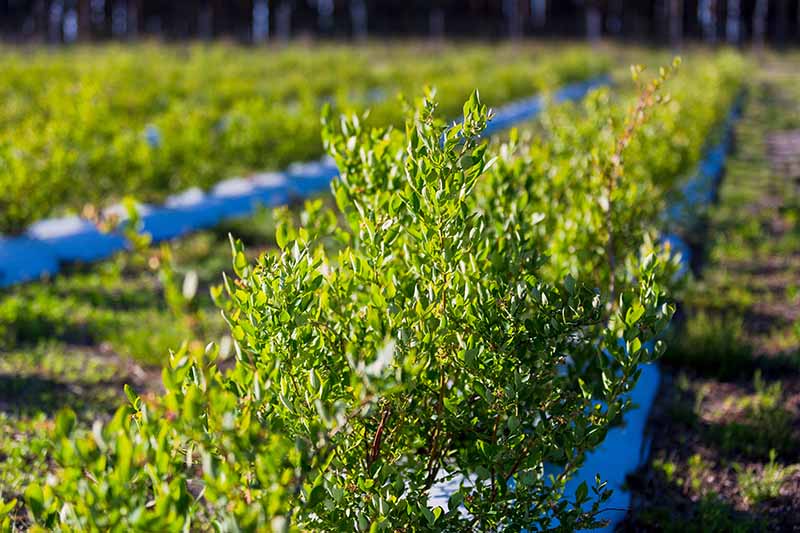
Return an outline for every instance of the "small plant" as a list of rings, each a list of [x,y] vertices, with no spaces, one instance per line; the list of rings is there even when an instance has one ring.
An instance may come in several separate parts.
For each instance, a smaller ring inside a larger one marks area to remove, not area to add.
[[[754,374],[753,379],[754,393],[752,397],[743,399],[743,407],[757,413],[761,413],[773,409],[782,405],[783,393],[783,387],[781,381],[776,381],[769,385],[764,379],[761,371],[759,368]]]
[[[675,478],[675,474],[677,469],[677,465],[671,461],[667,461],[660,459],[654,459],[652,463],[653,469],[663,474],[668,484],[672,484]]]
[[[780,494],[781,488],[788,477],[795,471],[795,467],[785,467],[776,463],[777,454],[775,450],[770,450],[768,463],[764,465],[762,469],[754,468],[746,468],[737,462],[733,466],[737,474],[737,482],[747,503],[754,504],[767,500],[777,498]]]
[[[699,492],[703,485],[704,478],[711,465],[699,454],[694,454],[689,458],[688,465],[689,473],[688,482],[693,492]]]

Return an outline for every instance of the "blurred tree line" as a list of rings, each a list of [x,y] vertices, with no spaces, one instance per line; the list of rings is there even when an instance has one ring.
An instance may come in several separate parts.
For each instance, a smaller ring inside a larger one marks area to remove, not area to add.
[[[611,37],[677,45],[684,39],[712,42],[794,44],[800,43],[800,0],[0,0],[0,38],[8,41],[66,43],[79,41],[128,40],[144,37],[157,37],[170,40],[226,38],[253,43],[301,37],[350,38],[419,36],[464,38],[581,37],[592,39]]]

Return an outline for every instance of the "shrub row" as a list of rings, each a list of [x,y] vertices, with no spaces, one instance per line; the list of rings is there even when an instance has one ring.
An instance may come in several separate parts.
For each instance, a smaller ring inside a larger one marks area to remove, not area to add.
[[[630,405],[623,394],[636,384],[639,364],[657,357],[663,347],[656,340],[673,315],[667,294],[676,263],[653,243],[658,224],[658,204],[671,183],[647,155],[652,149],[670,152],[687,137],[698,143],[709,136],[737,89],[743,64],[733,57],[719,57],[691,70],[712,72],[713,85],[673,84],[671,101],[662,88],[671,68],[623,99],[598,91],[583,106],[552,110],[543,126],[544,141],[519,141],[491,147],[479,138],[489,114],[475,93],[464,106],[464,122],[454,127],[435,117],[435,99],[429,94],[402,131],[367,128],[359,118],[323,119],[323,142],[342,172],[333,187],[338,213],[310,201],[298,221],[284,210],[276,236],[279,249],[248,263],[239,241],[232,240],[234,277],[212,290],[235,340],[236,364],[224,371],[216,362],[217,346],[178,349],[163,372],[164,396],[142,400],[129,390],[130,404],[91,431],[76,428],[75,414],[64,410],[56,419],[52,454],[60,469],[52,483],[28,486],[24,499],[37,525],[68,530],[205,530],[439,531],[547,529],[559,524],[568,531],[597,524],[608,491],[599,474],[595,486],[580,485],[575,493],[565,493],[565,483]],[[717,115],[697,124],[685,118],[680,106],[720,109]],[[430,506],[430,497],[443,483],[451,487],[447,506]],[[678,172],[695,164],[697,150],[686,150],[672,169]]]
[[[541,125],[531,129],[532,138],[520,146],[512,143],[504,152],[498,172],[516,177],[517,185],[538,201],[536,208],[544,221],[537,226],[541,246],[546,246],[551,259],[548,271],[554,280],[569,274],[595,272],[594,280],[601,287],[606,280],[599,277],[610,250],[616,263],[621,263],[626,250],[631,250],[631,243],[612,238],[614,250],[598,248],[597,243],[608,239],[608,226],[624,228],[628,231],[643,227],[642,220],[655,221],[680,191],[683,180],[694,172],[704,150],[714,144],[722,133],[720,127],[739,95],[745,62],[737,53],[722,52],[715,55],[697,54],[682,66],[683,73],[670,82],[669,90],[662,94],[662,104],[652,109],[652,119],[637,126],[635,136],[627,137],[618,133],[628,114],[639,115],[636,106],[651,106],[656,96],[647,96],[645,101],[632,100],[629,91],[598,90],[581,102],[552,107],[540,116]],[[613,164],[624,166],[624,174],[610,188],[603,173],[603,155],[617,151],[621,142],[626,143],[622,158]],[[605,210],[609,203],[627,207],[618,211]],[[643,234],[636,232],[631,242],[642,242]],[[490,174],[487,189],[497,188]]]
[[[249,49],[224,45],[177,47],[143,45],[130,48],[112,47],[40,52],[3,50],[0,56],[0,102],[0,232],[13,233],[62,207],[81,209],[85,203],[108,203],[129,193],[147,202],[195,185],[204,188],[242,171],[281,169],[293,162],[314,159],[322,154],[318,116],[324,102],[340,110],[362,110],[370,106],[374,124],[402,124],[402,107],[396,95],[413,95],[427,83],[438,86],[443,113],[457,115],[461,103],[481,78],[490,80],[483,93],[494,105],[603,72],[609,67],[606,57],[580,49],[555,50],[538,47],[445,46],[431,51],[418,45],[351,47],[338,46]]]

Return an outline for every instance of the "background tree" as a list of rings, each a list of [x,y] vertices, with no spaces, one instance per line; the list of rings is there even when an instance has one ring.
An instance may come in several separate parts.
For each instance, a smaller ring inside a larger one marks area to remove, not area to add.
[[[681,44],[683,36],[683,24],[684,0],[669,0],[670,11],[669,18],[669,40],[672,46],[678,46]]]
[[[362,39],[369,33],[391,37],[399,36],[490,38],[520,38],[542,36],[599,39],[607,36],[677,46],[685,39],[702,39],[708,42],[726,41],[733,44],[773,42],[786,45],[800,42],[800,5],[790,0],[564,0],[557,2],[545,0],[174,0],[167,2],[160,0],[0,0],[0,39],[11,41],[44,41],[56,44],[73,40],[92,41],[131,39],[142,33],[167,40],[230,37],[257,44],[271,38],[280,41],[299,35]]]
[[[540,28],[544,27],[547,21],[548,4],[548,0],[531,0],[531,15],[534,28]]]
[[[789,11],[789,4],[788,0],[776,0],[775,4],[776,12],[776,39],[779,45],[785,46],[788,38],[788,31],[790,18]]]
[[[767,27],[768,5],[768,0],[755,0],[755,5],[753,13],[753,41],[758,46],[763,46],[765,40]]]
[[[725,33],[727,42],[734,44],[738,44],[742,36],[741,33],[741,0],[728,0],[727,5],[726,29]]]
[[[368,34],[368,12],[365,0],[350,0],[349,4],[352,30],[352,34],[357,40],[365,39]]]
[[[602,35],[602,28],[603,16],[601,8],[602,1],[598,0],[586,0],[585,15],[586,38],[590,41],[596,41],[600,39]]]
[[[292,28],[292,14],[294,7],[294,2],[291,0],[280,0],[277,7],[275,19],[275,30],[276,38],[280,41],[288,41],[291,36]]]
[[[270,34],[269,30],[270,20],[270,15],[269,2],[266,0],[256,0],[253,2],[252,13],[251,38],[254,43],[260,43],[268,39]]]
[[[700,0],[698,4],[698,17],[702,30],[704,40],[711,43],[717,42],[717,5],[716,0]]]

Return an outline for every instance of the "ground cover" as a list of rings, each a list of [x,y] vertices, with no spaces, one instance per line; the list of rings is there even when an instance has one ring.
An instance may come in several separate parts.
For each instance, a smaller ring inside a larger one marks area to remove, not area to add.
[[[735,148],[715,206],[702,226],[693,228],[705,243],[699,273],[684,295],[676,335],[664,359],[665,376],[650,424],[653,437],[650,462],[628,481],[634,495],[634,508],[623,531],[796,531],[800,526],[800,440],[800,264],[800,197],[794,160],[800,153],[791,140],[800,123],[797,112],[800,100],[797,56],[761,58],[762,67],[752,78],[741,122],[737,129]]]

